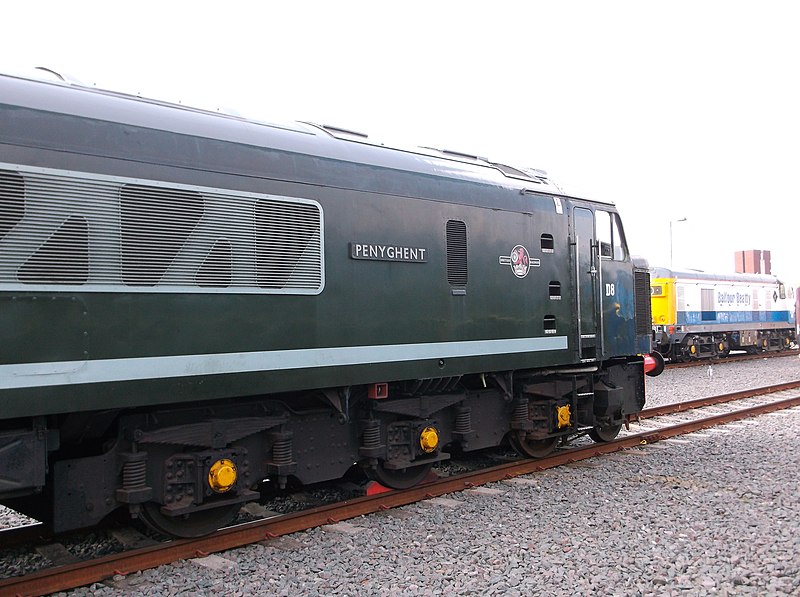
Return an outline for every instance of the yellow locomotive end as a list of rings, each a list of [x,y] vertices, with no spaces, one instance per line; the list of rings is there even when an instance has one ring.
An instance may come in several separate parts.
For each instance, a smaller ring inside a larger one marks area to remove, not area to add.
[[[671,278],[656,278],[651,281],[651,302],[652,324],[658,326],[667,326],[676,324],[676,313],[677,307],[675,293],[675,277]]]

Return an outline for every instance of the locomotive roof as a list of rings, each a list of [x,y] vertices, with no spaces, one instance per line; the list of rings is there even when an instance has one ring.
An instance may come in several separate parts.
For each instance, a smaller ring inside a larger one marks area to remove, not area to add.
[[[677,270],[660,267],[653,267],[651,270],[651,278],[676,278],[686,280],[692,280],[717,282],[752,283],[773,284],[778,283],[778,279],[775,275],[744,273],[734,273],[716,274],[693,270]]]
[[[427,148],[400,149],[373,142],[366,135],[330,126],[307,123],[275,124],[251,120],[237,116],[63,82],[36,80],[0,73],[0,95],[2,103],[46,111],[193,136],[388,168],[515,189],[521,191],[566,196],[541,170],[513,167],[463,153]]]

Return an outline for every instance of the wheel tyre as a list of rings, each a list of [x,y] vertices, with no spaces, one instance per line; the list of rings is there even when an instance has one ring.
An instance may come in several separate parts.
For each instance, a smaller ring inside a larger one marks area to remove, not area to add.
[[[527,434],[522,430],[517,432],[511,432],[508,437],[510,445],[522,456],[528,458],[543,458],[551,454],[556,448],[561,438],[559,437],[548,438],[540,440],[531,440],[527,439]]]
[[[140,513],[140,518],[147,527],[163,535],[185,538],[196,538],[210,534],[232,522],[236,517],[242,504],[227,505],[212,509],[199,511],[187,515],[173,517],[162,514],[160,504],[149,502],[142,505],[142,509]]]
[[[424,464],[403,469],[397,469],[393,470],[384,468],[383,461],[379,461],[377,467],[365,469],[367,476],[384,486],[394,489],[407,489],[416,485],[425,479],[428,475],[432,468],[432,463]]]
[[[590,438],[597,443],[604,443],[612,441],[616,438],[622,428],[622,424],[621,424],[604,427],[595,426],[589,433]]]

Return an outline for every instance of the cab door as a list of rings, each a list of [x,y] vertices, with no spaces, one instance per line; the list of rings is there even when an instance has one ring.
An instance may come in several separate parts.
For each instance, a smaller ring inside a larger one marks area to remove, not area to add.
[[[576,284],[578,343],[578,350],[581,361],[592,361],[597,359],[600,351],[598,344],[598,312],[597,289],[598,280],[597,255],[595,236],[595,226],[594,213],[589,209],[576,206],[573,210],[574,240],[574,257]]]
[[[599,320],[599,358],[606,359],[613,357],[633,354],[637,353],[636,334],[636,301],[633,271],[619,217],[615,212],[598,207],[595,211],[596,266],[598,273],[597,277]],[[646,300],[649,306],[649,294]]]

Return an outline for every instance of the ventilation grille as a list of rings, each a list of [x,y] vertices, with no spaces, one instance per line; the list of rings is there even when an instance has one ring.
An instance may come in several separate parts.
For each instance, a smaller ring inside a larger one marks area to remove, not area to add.
[[[105,177],[98,179],[69,176],[54,171],[14,172],[0,170],[0,287],[78,286],[87,291],[142,291],[241,292],[319,294],[324,284],[322,213],[317,203],[300,199],[234,193],[205,188],[151,184],[127,184],[127,180]]]
[[[466,227],[464,221],[453,220],[449,220],[446,225],[447,253],[447,275],[448,281],[451,285],[460,286],[465,286],[468,280],[467,263],[467,250]]]
[[[713,288],[701,288],[701,321],[715,321],[717,316],[715,308],[715,292]]]
[[[319,210],[314,206],[261,200],[256,203],[255,218],[256,223],[257,277],[259,286],[265,288],[283,288],[287,286],[308,287],[317,287],[320,283],[320,270],[318,266],[321,259]]]
[[[18,274],[19,280],[26,283],[83,284],[88,280],[89,259],[88,226],[85,218],[78,216],[70,216],[66,220],[19,269]]]
[[[677,311],[681,312],[686,310],[685,291],[685,287],[681,284],[675,284],[676,294],[677,307]]]
[[[13,227],[17,225],[22,218],[24,213],[24,183],[22,178],[19,174],[12,172],[0,171],[0,241],[4,238]]]
[[[123,283],[127,285],[153,286],[160,282],[200,221],[204,212],[204,200],[198,192],[138,185],[125,185],[120,192],[122,276]]]
[[[650,335],[652,327],[651,305],[650,288],[650,275],[648,271],[634,271],[635,312],[635,327],[637,335]]]

